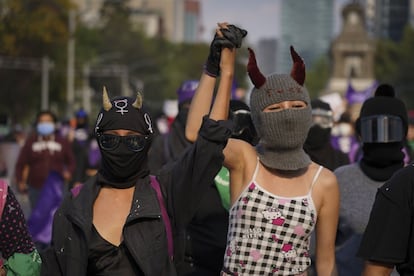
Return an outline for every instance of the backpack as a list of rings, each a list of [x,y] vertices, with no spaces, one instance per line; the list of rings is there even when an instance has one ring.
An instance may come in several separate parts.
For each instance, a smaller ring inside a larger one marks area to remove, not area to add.
[[[172,228],[170,220],[168,214],[161,191],[159,182],[158,181],[154,175],[150,175],[151,184],[152,188],[156,191],[158,201],[160,206],[162,219],[163,219],[167,237],[168,251],[169,256],[172,261],[173,259],[174,254]],[[82,185],[78,185],[72,189],[71,190],[72,195],[76,197],[79,193],[81,189]]]

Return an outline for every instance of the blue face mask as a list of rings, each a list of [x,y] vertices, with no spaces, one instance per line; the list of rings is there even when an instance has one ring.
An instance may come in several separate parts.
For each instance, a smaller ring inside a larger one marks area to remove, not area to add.
[[[41,135],[45,135],[43,136],[49,135],[53,133],[55,129],[55,127],[54,123],[48,122],[42,122],[37,124],[37,132]]]

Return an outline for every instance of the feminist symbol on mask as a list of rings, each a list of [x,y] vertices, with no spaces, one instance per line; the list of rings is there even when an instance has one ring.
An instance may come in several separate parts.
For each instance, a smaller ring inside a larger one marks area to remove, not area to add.
[[[127,99],[124,99],[120,100],[115,100],[114,103],[115,107],[119,109],[115,112],[120,112],[122,116],[123,115],[125,115],[123,114],[128,112],[128,110],[124,108],[128,107],[127,106]]]
[[[102,120],[103,116],[103,115],[102,111],[98,116],[97,121],[95,125],[95,133],[97,133],[99,129],[99,125]]]
[[[150,133],[153,133],[152,123],[150,117],[146,112],[144,115],[144,119],[148,126],[148,129]]]

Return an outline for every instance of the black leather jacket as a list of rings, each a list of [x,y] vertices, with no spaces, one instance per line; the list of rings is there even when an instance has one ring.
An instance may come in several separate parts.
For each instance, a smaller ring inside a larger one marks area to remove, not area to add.
[[[216,122],[205,117],[197,141],[183,153],[180,159],[157,175],[171,222],[174,241],[174,258],[173,262],[168,256],[166,232],[161,216],[161,212],[155,191],[151,188],[149,175],[145,179],[145,184],[136,185],[131,210],[124,227],[123,234],[124,241],[134,260],[144,275],[176,275],[176,268],[183,265],[185,238],[185,229],[192,217],[201,198],[222,166],[223,156],[222,151],[226,144],[231,132],[226,121]],[[100,188],[95,177],[87,181],[77,196],[69,195],[65,198],[62,204],[55,214],[53,227],[52,246],[42,254],[42,275],[56,275],[81,276],[87,274],[88,252],[88,243],[92,226],[93,204]]]

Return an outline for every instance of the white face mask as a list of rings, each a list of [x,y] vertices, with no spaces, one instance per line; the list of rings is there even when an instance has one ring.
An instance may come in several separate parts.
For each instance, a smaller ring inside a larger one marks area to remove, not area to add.
[[[338,131],[338,135],[341,136],[351,136],[352,134],[352,126],[350,124],[346,123],[342,123],[337,126]]]

